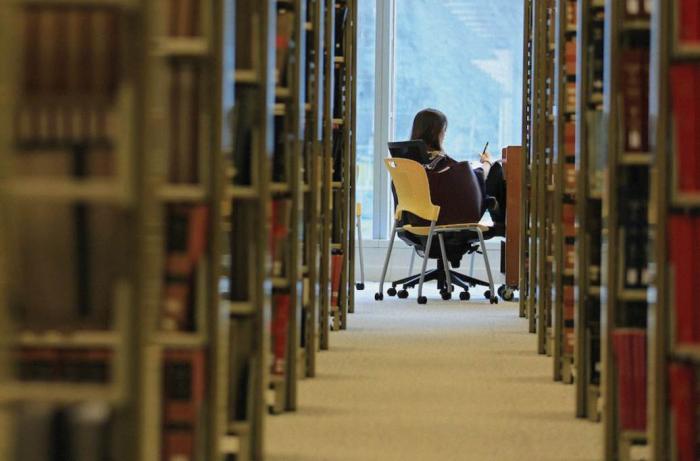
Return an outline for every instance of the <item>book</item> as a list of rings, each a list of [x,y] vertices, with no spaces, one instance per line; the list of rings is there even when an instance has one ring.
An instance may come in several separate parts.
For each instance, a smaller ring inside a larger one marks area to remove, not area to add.
[[[676,331],[675,337],[678,344],[694,343],[700,339],[694,325],[698,316],[695,312],[693,299],[696,276],[697,263],[694,257],[698,243],[695,237],[696,233],[694,218],[682,215],[673,214],[669,217],[668,226],[669,263],[672,276],[675,309]]]
[[[284,6],[279,6],[277,13],[276,51],[276,71],[275,80],[278,86],[287,87],[289,83],[289,67],[291,51],[293,50],[293,36],[295,27],[295,20],[296,16],[294,11]]]
[[[163,422],[165,426],[174,425],[178,426],[187,425],[194,428],[202,410],[206,385],[205,380],[205,351],[201,349],[193,350],[167,350],[163,352]]]
[[[170,153],[169,164],[169,181],[173,183],[196,183],[199,178],[199,164],[198,160],[199,144],[199,129],[200,113],[199,109],[200,95],[200,67],[193,61],[178,60],[171,63],[170,67],[169,114],[170,123],[169,132],[169,149]]]
[[[624,385],[618,386],[620,413],[620,425],[623,430],[645,431],[646,427],[647,395],[646,330],[634,328],[616,330],[613,334],[613,340],[616,348],[618,372],[620,376],[626,373],[626,377],[620,377],[620,382],[627,385],[626,389]]]
[[[337,252],[331,255],[331,306],[339,306],[339,297],[341,277],[343,269],[344,254]]]
[[[685,43],[692,44],[700,41],[700,4],[695,0],[678,0],[676,3],[678,10],[678,34],[679,40],[682,44]]]
[[[287,354],[286,355],[290,313],[290,306],[291,298],[289,293],[274,293],[272,302],[273,312],[271,327],[272,344],[273,362],[271,368],[271,373],[278,375],[284,374],[286,368]]]
[[[673,438],[675,442],[677,461],[694,461],[698,459],[697,429],[697,413],[698,403],[697,380],[694,368],[688,364],[671,363],[669,367],[669,394],[672,420],[671,424]]]
[[[209,214],[207,205],[169,205],[166,210],[166,224],[164,286],[160,322],[161,329],[167,331],[193,331],[196,327],[194,321],[196,282],[195,271],[207,249],[207,234]]]
[[[269,239],[269,248],[272,259],[272,276],[282,276],[288,268],[288,255],[286,241],[290,232],[290,228],[292,205],[292,201],[286,198],[273,200],[272,205],[272,226]]]
[[[700,137],[697,133],[698,124],[697,120],[698,110],[697,101],[700,96],[698,85],[698,78],[700,74],[699,67],[693,64],[676,64],[671,67],[669,75],[670,81],[673,133],[673,148],[679,191],[694,191],[700,188],[700,177],[699,173],[700,163],[697,159],[700,148]]]

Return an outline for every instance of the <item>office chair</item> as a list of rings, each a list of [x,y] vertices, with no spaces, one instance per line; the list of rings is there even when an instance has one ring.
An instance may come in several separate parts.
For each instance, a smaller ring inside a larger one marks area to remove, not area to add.
[[[443,208],[433,204],[431,197],[431,189],[426,171],[421,164],[412,160],[400,158],[385,159],[385,165],[390,173],[397,202],[392,231],[380,282],[379,290],[375,295],[375,300],[383,300],[383,287],[396,235],[402,231],[423,255],[421,273],[392,283],[389,295],[397,294],[395,287],[400,284],[404,285],[400,298],[408,297],[406,289],[418,285],[418,304],[427,304],[427,298],[422,295],[423,284],[429,280],[436,280],[443,299],[451,299],[454,284],[464,289],[459,298],[463,300],[469,299],[469,286],[481,285],[488,286],[489,290],[485,294],[492,304],[497,303],[488,256],[484,242],[483,232],[488,231],[487,227],[476,223],[454,222],[455,208],[448,204]],[[450,270],[450,260],[459,260],[463,254],[469,251],[476,251],[475,241],[478,240],[487,270],[488,283]],[[429,257],[438,259],[438,268],[429,272],[425,272]],[[436,234],[439,241],[439,254],[435,252],[432,243]],[[450,234],[450,258],[448,254],[444,234]],[[439,220],[452,222],[445,224],[438,223]],[[456,167],[455,172],[462,174]]]

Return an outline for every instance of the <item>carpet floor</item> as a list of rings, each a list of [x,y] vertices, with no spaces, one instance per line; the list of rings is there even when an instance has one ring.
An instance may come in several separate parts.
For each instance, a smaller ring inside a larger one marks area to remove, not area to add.
[[[380,303],[373,300],[377,285],[369,284],[365,291],[357,293],[356,312],[350,316],[348,331],[332,332],[330,349],[318,355],[317,377],[300,382],[298,411],[266,418],[266,459],[272,461],[433,460],[602,460],[602,426],[574,418],[574,387],[552,381],[552,359],[535,354],[535,336],[528,333],[526,320],[518,318],[517,303],[488,304],[476,289],[470,302],[442,301],[436,291],[428,291],[429,305],[418,306],[413,292],[408,300],[389,298]]]

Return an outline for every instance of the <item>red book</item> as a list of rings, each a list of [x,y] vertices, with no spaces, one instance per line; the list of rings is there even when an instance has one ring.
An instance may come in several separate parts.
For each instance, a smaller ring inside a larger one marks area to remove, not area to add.
[[[175,428],[165,428],[163,434],[162,461],[195,461],[195,440],[194,433],[190,430]]]
[[[696,431],[697,423],[696,416],[697,402],[695,373],[691,366],[680,364],[671,364],[669,368],[669,390],[673,420],[672,425],[676,445],[677,461],[696,461]]]
[[[641,64],[643,53],[641,49],[627,49],[622,52],[621,61],[622,78],[625,83],[623,87],[623,111],[624,115],[623,120],[624,146],[627,151],[642,151],[644,146],[643,135],[642,118],[646,115],[642,107],[643,88]]]
[[[283,374],[285,369],[286,357],[286,350],[288,335],[290,308],[290,303],[291,299],[289,294],[278,294],[273,296],[273,317],[271,326],[272,330],[272,341],[274,361],[272,368],[272,374]]]
[[[343,260],[343,254],[334,254],[331,258],[331,306],[339,306],[339,298],[340,280],[342,272]]]
[[[635,425],[634,416],[634,407],[635,403],[634,386],[632,372],[632,360],[630,335],[628,331],[624,330],[615,330],[612,335],[612,340],[616,367],[617,369],[617,388],[619,421],[620,427],[624,430],[629,430],[634,429]]]
[[[700,3],[696,0],[678,0],[679,36],[680,43],[690,43],[700,41]]]
[[[676,327],[676,341],[681,344],[694,342],[695,336],[693,325],[695,316],[693,312],[694,294],[694,255],[691,249],[695,248],[693,219],[687,216],[679,215],[671,215],[669,221],[668,241],[670,250],[670,265],[674,282]]]
[[[163,424],[188,425],[195,428],[204,397],[205,387],[205,356],[203,350],[168,350],[163,353]]]
[[[646,430],[647,422],[647,351],[646,334],[644,330],[633,332],[630,336],[632,347],[632,371],[634,387],[634,393],[635,399],[633,409],[635,414],[634,423],[634,429],[640,431]]]
[[[192,263],[196,264],[205,252],[207,247],[207,237],[209,210],[207,206],[201,205],[192,207],[189,213],[188,246],[188,254]]]
[[[678,64],[671,67],[670,72],[670,77],[674,131],[674,150],[676,158],[676,167],[680,190],[685,191],[697,190],[700,179],[697,174],[698,162],[697,157],[700,140],[696,133],[697,124],[698,92],[696,78],[698,74],[696,66],[692,64]]]

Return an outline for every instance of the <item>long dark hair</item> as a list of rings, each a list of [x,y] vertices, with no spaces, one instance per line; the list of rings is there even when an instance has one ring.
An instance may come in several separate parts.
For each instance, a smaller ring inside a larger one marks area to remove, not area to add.
[[[417,113],[413,122],[411,134],[411,140],[424,140],[429,149],[443,151],[440,138],[441,133],[447,128],[447,118],[441,111],[434,109],[424,109]]]

